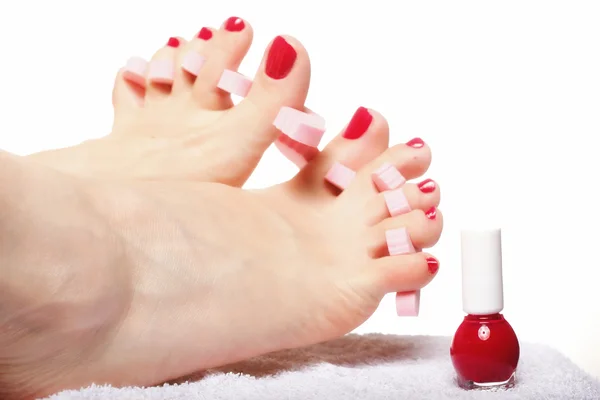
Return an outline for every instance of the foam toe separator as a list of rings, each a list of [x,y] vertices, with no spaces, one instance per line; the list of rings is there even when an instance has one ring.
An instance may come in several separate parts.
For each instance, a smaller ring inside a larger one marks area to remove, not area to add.
[[[229,93],[242,97],[246,97],[249,92],[252,85],[252,80],[249,78],[237,72],[225,69],[223,72],[217,85],[217,87]]]
[[[325,176],[325,180],[338,188],[342,190],[346,189],[350,184],[354,178],[356,174],[354,171],[345,166],[341,164],[336,162],[330,169]]]
[[[396,229],[386,231],[386,242],[390,256],[414,253],[415,250],[405,227]],[[412,291],[410,292],[405,292],[397,293],[396,298],[396,310],[398,316],[418,316],[420,305],[420,291]]]
[[[135,83],[139,85],[144,85],[146,78],[145,78],[148,65],[147,61],[139,57],[131,57],[127,62],[124,68],[123,75],[124,79]]]

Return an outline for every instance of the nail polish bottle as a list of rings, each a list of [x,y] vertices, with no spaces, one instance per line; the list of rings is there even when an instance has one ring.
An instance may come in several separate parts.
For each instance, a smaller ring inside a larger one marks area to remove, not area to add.
[[[503,296],[501,234],[500,228],[491,230],[465,230],[461,232],[462,274],[462,295],[463,311],[467,314],[455,334],[450,350],[451,359],[457,375],[457,383],[463,390],[513,387],[520,353],[520,347],[515,332],[501,313],[503,309]]]

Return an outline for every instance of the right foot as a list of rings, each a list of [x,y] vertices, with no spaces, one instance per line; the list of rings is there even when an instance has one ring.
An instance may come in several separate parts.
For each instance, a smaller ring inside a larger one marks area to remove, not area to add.
[[[307,345],[338,337],[357,327],[372,314],[386,293],[421,289],[435,276],[439,262],[424,252],[393,256],[387,253],[386,231],[404,228],[415,248],[427,248],[436,243],[442,231],[442,216],[437,208],[441,193],[433,181],[425,185],[405,184],[401,190],[413,211],[390,218],[383,194],[376,191],[370,174],[385,162],[392,163],[408,180],[425,174],[430,162],[430,148],[416,140],[387,149],[387,123],[378,113],[361,111],[362,123],[354,125],[353,139],[338,136],[290,182],[260,191],[246,191],[219,184],[190,182],[93,182],[44,169],[16,158],[0,155],[0,199],[5,199],[0,211],[0,249],[5,287],[0,295],[0,388],[4,399],[46,395],[60,390],[104,383],[115,385],[152,385],[210,367],[220,366],[268,352]],[[338,161],[357,173],[342,194],[324,181],[325,173]]]
[[[116,79],[113,92],[114,124],[112,133],[102,139],[92,140],[70,148],[42,152],[29,156],[45,165],[72,174],[103,178],[176,179],[223,183],[240,187],[249,177],[267,148],[281,134],[272,124],[281,107],[286,106],[303,111],[310,80],[310,62],[306,51],[298,41],[290,37],[277,37],[270,43],[248,94],[240,103],[234,106],[230,94],[216,87],[224,70],[237,70],[250,46],[253,34],[249,23],[233,16],[219,29],[203,28],[196,37],[188,42],[180,38],[171,38],[165,46],[156,52],[144,71],[139,61],[121,70]],[[147,73],[146,79],[137,83],[132,82],[133,72]],[[153,83],[152,78],[159,75],[173,80],[166,83]],[[183,63],[195,71],[196,77],[182,68]],[[189,55],[196,56],[195,63],[185,64]],[[200,68],[198,55],[206,59]]]

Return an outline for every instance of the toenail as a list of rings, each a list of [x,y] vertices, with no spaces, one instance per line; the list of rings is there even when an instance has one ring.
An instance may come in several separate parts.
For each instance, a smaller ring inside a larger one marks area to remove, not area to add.
[[[438,260],[433,257],[427,257],[426,260],[428,265],[428,269],[429,271],[432,275],[436,274],[439,268],[439,264]]]
[[[421,138],[414,138],[406,143],[407,146],[415,148],[420,148],[424,147],[425,143],[424,142]]]
[[[170,37],[167,43],[167,46],[171,47],[176,48],[180,45],[180,41],[179,39],[175,37]]]
[[[363,107],[359,107],[353,116],[346,129],[343,134],[343,137],[347,139],[358,139],[366,132],[370,125],[373,119],[373,117],[369,112],[367,108]]]
[[[212,38],[213,34],[211,30],[203,26],[197,35],[198,38],[204,40],[208,40]]]
[[[186,71],[192,75],[197,76],[199,72],[207,59],[194,51],[191,51],[185,55],[182,61],[181,67]]]
[[[238,32],[244,29],[245,25],[244,21],[241,18],[233,16],[229,18],[225,21],[225,26],[224,26],[227,31],[234,32]]]
[[[411,208],[402,189],[398,189],[387,191],[383,193],[384,199],[389,213],[392,218],[399,215],[405,214],[411,211]]]
[[[376,187],[380,191],[392,190],[398,188],[404,184],[406,180],[398,170],[395,166],[390,163],[385,163],[372,174],[372,179]]]
[[[431,207],[430,209],[425,212],[425,215],[428,219],[433,220],[436,218],[436,207]]]
[[[148,65],[147,61],[139,57],[131,57],[127,62],[124,69],[123,75],[124,79],[135,83],[141,85],[145,85],[145,80],[146,70]]]
[[[252,80],[237,72],[225,69],[227,70],[224,70],[218,83],[217,87],[229,93],[234,94],[241,97],[245,97],[249,92],[252,85]]]
[[[433,180],[429,179],[426,179],[417,185],[421,192],[426,193],[431,193],[435,191],[436,189],[436,184]]]
[[[343,190],[350,185],[356,174],[354,171],[341,164],[336,162],[327,173],[325,177],[325,180],[340,189]]]
[[[173,82],[174,76],[174,63],[170,60],[156,60],[151,62],[149,67],[148,74],[148,79],[153,82],[158,83],[169,84]]]
[[[281,36],[277,36],[273,41],[269,50],[265,68],[265,73],[273,79],[281,79],[286,77],[291,70],[297,58],[297,54],[294,48]]]

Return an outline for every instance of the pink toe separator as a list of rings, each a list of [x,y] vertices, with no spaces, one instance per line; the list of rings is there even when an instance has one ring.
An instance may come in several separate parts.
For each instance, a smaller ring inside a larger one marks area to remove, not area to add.
[[[182,61],[181,68],[186,71],[192,75],[197,76],[199,72],[207,59],[194,51],[191,51],[185,55]]]
[[[225,69],[223,72],[217,86],[221,89],[229,93],[242,97],[246,97],[249,92],[252,85],[252,80],[249,78],[237,72]]]
[[[341,164],[336,162],[331,168],[325,176],[325,180],[340,189],[343,190],[350,185],[356,174],[354,171]]]
[[[399,228],[386,231],[386,240],[390,256],[413,253],[416,252],[406,229],[407,228]],[[397,293],[396,298],[396,310],[398,316],[418,316],[420,305],[420,291],[414,291],[412,292],[407,292]]]
[[[325,121],[322,117],[315,113],[308,113],[297,110],[290,107],[282,107],[272,124],[283,134],[275,141],[276,148],[287,158],[300,168],[302,168],[307,164],[307,160],[304,155],[300,153],[290,146],[290,144],[297,144],[313,148],[318,152],[318,146],[325,132]],[[308,153],[313,153],[310,149]]]
[[[398,170],[397,168],[390,163],[385,163],[371,175],[374,183],[379,191],[383,191],[396,189],[403,185],[407,181]]]
[[[169,84],[173,83],[175,70],[173,61],[169,60],[156,60],[149,63],[148,78],[149,80],[156,83]]]
[[[384,199],[389,213],[392,218],[399,215],[405,214],[411,211],[411,208],[405,195],[403,190],[401,188],[397,189],[383,192]]]
[[[282,107],[274,121],[273,125],[284,134],[290,138],[298,142],[311,147],[317,147],[319,144],[325,132],[325,120],[316,114],[305,113],[289,107]]]
[[[396,293],[396,310],[398,316],[412,317],[416,317],[419,315],[420,303],[420,291],[415,291],[411,292]]]
[[[145,78],[146,72],[148,65],[147,61],[139,57],[131,57],[127,62],[124,68],[123,75],[124,79],[143,86],[145,83]]]

